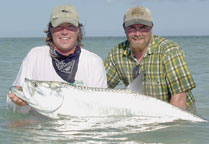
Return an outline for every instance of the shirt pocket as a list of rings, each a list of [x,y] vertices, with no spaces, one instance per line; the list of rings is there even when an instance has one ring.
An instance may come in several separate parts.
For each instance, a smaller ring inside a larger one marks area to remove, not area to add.
[[[145,75],[143,80],[144,90],[145,95],[147,95],[158,98],[159,99],[166,101],[168,101],[170,96],[167,85],[165,77],[163,72],[161,73],[151,74],[147,74]]]

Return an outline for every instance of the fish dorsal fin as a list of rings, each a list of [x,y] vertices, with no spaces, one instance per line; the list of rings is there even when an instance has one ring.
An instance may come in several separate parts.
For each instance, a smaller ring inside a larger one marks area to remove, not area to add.
[[[144,74],[144,71],[143,71],[129,84],[126,88],[126,89],[136,92],[140,94],[143,94],[143,87],[142,82]]]

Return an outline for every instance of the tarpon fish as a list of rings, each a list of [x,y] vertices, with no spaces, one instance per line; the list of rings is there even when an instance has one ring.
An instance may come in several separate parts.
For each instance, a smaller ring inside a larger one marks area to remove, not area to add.
[[[87,116],[134,116],[150,118],[153,117],[161,119],[165,122],[171,122],[175,120],[184,120],[194,122],[205,122],[207,121],[193,114],[178,108],[168,103],[149,96],[142,95],[136,92],[130,90],[124,89],[93,88],[82,86],[77,86],[72,84],[61,82],[40,81],[34,80],[25,79],[22,90],[15,87],[11,87],[10,91],[14,93],[19,97],[26,101],[29,105],[39,113],[45,116],[52,118],[59,118],[63,116],[79,116],[77,117]]]

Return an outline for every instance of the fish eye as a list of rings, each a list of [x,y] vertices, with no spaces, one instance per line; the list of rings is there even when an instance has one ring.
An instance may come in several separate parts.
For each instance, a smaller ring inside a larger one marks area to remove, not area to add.
[[[38,87],[38,84],[36,83],[34,83],[34,87]]]

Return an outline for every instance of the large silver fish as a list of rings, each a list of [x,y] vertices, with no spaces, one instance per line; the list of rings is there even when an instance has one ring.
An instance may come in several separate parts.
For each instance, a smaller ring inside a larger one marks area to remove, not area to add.
[[[39,113],[48,117],[53,118],[59,118],[63,116],[80,116],[78,117],[87,116],[134,116],[150,118],[154,117],[159,119],[155,122],[171,122],[175,120],[183,120],[195,122],[205,122],[207,121],[195,115],[180,109],[170,104],[157,99],[152,97],[141,95],[135,92],[125,89],[115,89],[95,88],[91,88],[83,86],[77,86],[72,84],[60,82],[40,81],[25,79],[22,90],[14,87],[11,87],[10,91],[14,93],[18,96],[24,100],[28,102],[29,105]]]

